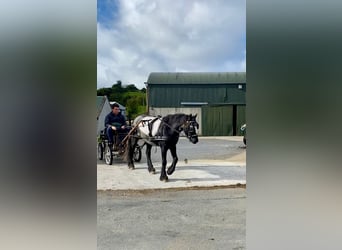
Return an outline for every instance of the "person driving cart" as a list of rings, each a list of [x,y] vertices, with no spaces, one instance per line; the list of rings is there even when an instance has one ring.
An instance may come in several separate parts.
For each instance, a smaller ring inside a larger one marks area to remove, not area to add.
[[[128,129],[126,125],[126,119],[124,115],[122,115],[118,104],[116,103],[115,103],[111,105],[112,110],[105,118],[105,129],[108,140],[109,146],[113,146],[114,142],[114,135],[117,135],[118,141],[116,141],[116,146],[120,145],[121,142],[127,133]]]

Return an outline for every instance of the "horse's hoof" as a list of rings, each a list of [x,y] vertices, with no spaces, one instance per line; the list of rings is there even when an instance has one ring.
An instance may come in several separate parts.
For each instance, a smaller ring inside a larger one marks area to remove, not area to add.
[[[131,170],[134,170],[136,168],[133,166],[129,166],[127,167]]]
[[[174,169],[170,169],[170,167],[167,171],[168,176],[169,175],[172,175],[174,171]]]
[[[168,177],[167,176],[165,177],[160,177],[160,181],[168,182]]]
[[[154,170],[148,172],[151,174],[155,174],[157,172]]]

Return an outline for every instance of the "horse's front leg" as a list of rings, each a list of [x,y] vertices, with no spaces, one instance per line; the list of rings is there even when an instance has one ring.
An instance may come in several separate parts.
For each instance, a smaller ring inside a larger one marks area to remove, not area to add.
[[[147,160],[148,170],[150,173],[155,174],[155,168],[153,166],[151,159],[151,150],[152,146],[151,145],[147,143],[146,146],[146,156]]]
[[[176,145],[175,145],[171,147],[170,148],[171,154],[173,158],[172,164],[170,166],[167,170],[167,174],[170,175],[175,171],[175,168],[178,161],[177,153],[176,152]]]
[[[169,149],[165,146],[162,146],[161,148],[162,162],[162,166],[161,170],[160,181],[164,181],[167,182],[168,180],[168,178],[166,174],[167,155],[167,150]]]

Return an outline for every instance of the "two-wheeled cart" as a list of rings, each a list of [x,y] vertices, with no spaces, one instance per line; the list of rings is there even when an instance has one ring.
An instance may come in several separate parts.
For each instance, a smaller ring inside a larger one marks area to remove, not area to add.
[[[105,132],[105,129],[101,131],[99,137],[98,135],[97,148],[97,155],[99,160],[104,160],[107,165],[112,165],[114,157],[115,158],[120,158],[122,159],[125,152],[126,144],[127,140],[129,136],[137,136],[135,132],[136,131],[136,127],[130,129],[128,133],[127,132],[123,134],[122,133],[114,132],[114,141],[113,145],[109,145],[109,141],[107,136]],[[134,149],[134,151],[133,158],[135,162],[139,162],[141,159],[142,155],[141,150],[144,145],[141,146],[137,145]],[[119,142],[119,136],[125,136],[125,137],[120,144]]]

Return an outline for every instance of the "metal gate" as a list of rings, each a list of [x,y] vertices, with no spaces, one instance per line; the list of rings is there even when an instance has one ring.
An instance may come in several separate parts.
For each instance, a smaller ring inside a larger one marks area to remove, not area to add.
[[[246,105],[237,105],[236,123],[236,135],[240,136],[243,135],[242,131],[240,129],[242,125],[246,123]]]

